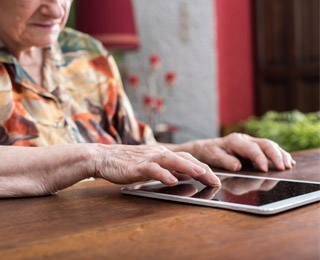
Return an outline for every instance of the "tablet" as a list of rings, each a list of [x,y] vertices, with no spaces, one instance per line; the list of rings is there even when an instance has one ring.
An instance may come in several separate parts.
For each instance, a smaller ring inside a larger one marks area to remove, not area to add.
[[[173,186],[167,186],[157,181],[136,185],[121,188],[122,193],[126,194],[171,201],[226,209],[258,214],[267,215],[275,214],[281,212],[315,202],[320,200],[320,182],[314,182],[263,177],[249,175],[222,173],[215,173],[221,180],[221,187],[215,188],[206,186],[195,180],[179,181],[177,185]]]

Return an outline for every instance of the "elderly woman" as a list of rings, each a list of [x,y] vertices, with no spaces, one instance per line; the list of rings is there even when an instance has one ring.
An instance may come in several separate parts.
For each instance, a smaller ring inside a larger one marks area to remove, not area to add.
[[[113,59],[99,42],[84,34],[64,27],[73,0],[0,0],[0,193],[0,197],[36,196],[54,193],[83,179],[91,177],[102,178],[114,183],[125,184],[152,179],[158,180],[167,185],[175,185],[179,179],[194,178],[209,186],[220,185],[220,182],[208,165],[235,171],[241,170],[240,157],[251,160],[261,171],[268,172],[268,160],[272,162],[278,170],[290,169],[295,163],[290,155],[270,140],[260,139],[241,134],[234,134],[221,138],[193,141],[180,144],[158,144],[148,126],[136,121],[132,108],[123,89],[119,73]]]

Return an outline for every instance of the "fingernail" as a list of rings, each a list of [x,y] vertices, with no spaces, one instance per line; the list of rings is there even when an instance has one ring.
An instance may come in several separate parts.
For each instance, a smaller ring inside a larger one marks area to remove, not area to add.
[[[295,165],[296,165],[296,161],[292,159],[292,164]]]
[[[239,163],[234,163],[233,171],[240,171],[242,167],[243,166]]]
[[[262,171],[267,172],[268,172],[268,163],[262,163],[261,167]]]
[[[217,186],[221,186],[221,182],[219,178],[211,171],[211,174],[210,179],[211,183]]]
[[[290,159],[286,159],[286,166],[285,164],[286,168],[287,168],[291,169],[293,165],[293,164]]]
[[[166,179],[168,180],[168,184],[170,185],[174,185],[178,183],[178,179],[173,176],[170,176]]]
[[[278,162],[278,163],[280,170],[285,170],[285,166],[282,160]]]

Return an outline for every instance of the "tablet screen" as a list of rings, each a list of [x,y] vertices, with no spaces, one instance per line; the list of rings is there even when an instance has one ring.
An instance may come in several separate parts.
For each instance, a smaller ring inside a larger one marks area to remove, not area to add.
[[[320,191],[320,183],[293,181],[289,180],[269,179],[259,177],[233,176],[230,177],[225,175],[220,176],[216,174],[221,180],[221,188],[216,188],[208,187],[194,180],[183,181],[174,186],[165,186],[159,183],[154,185],[143,185],[138,189],[148,192],[173,195],[176,196],[189,197],[207,200],[210,200],[255,206],[260,206],[290,198],[296,197],[316,191]]]

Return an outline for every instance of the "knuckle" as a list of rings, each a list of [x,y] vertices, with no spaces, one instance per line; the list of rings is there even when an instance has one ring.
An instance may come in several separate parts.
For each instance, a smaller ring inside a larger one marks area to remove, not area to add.
[[[260,138],[260,141],[264,143],[271,144],[275,144],[275,142],[269,139],[265,138]]]
[[[154,158],[157,162],[159,160],[161,161],[165,161],[169,159],[172,155],[172,152],[168,150],[163,150],[165,151],[159,151],[154,157]]]
[[[163,159],[166,159],[170,157],[171,155],[172,157],[172,152],[167,150],[164,151],[160,153],[162,154],[160,154]]]
[[[182,157],[190,158],[194,156],[191,155],[191,153],[187,152],[177,152],[178,155]]]
[[[240,133],[234,132],[236,133],[232,133],[228,135],[228,142],[231,144],[235,144],[240,142],[247,141],[249,140],[247,135],[242,133]]]
[[[149,163],[145,165],[144,169],[147,171],[154,171],[158,168],[158,164],[154,162],[149,162]]]
[[[239,139],[241,135],[240,133],[231,133],[230,135],[229,133],[229,137],[231,140],[235,139]]]
[[[278,149],[279,147],[279,145],[275,142],[272,140],[266,138],[262,138],[261,140],[261,144],[266,147],[269,147],[274,149]]]
[[[165,146],[161,145],[154,145],[154,147],[158,150],[163,152],[168,151],[169,151]]]
[[[142,165],[141,166],[139,170],[140,174],[141,174],[145,176],[149,176],[153,174],[151,173],[157,172],[159,169],[159,165],[155,162],[151,162],[153,161],[146,163]]]

